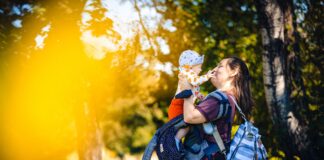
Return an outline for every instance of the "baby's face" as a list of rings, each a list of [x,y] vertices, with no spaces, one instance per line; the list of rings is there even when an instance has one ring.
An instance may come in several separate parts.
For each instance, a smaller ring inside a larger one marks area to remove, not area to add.
[[[202,64],[200,64],[192,66],[192,70],[198,75],[202,70],[201,67],[202,69]]]

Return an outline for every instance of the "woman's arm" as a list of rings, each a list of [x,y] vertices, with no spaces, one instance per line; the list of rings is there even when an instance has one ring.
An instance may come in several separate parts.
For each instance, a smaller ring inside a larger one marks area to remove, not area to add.
[[[201,123],[206,122],[206,119],[199,110],[197,110],[194,104],[195,99],[194,96],[190,96],[192,97],[186,98],[184,99],[183,110],[184,117],[184,121],[187,123],[193,124],[197,124]],[[181,89],[184,90],[191,90],[193,86],[190,84],[184,75],[180,75],[179,78],[179,84]]]
[[[198,124],[206,122],[206,118],[202,115],[200,111],[195,108],[194,103],[194,99],[192,95],[190,98],[188,98],[184,99],[184,116],[184,120],[186,123],[193,124]]]

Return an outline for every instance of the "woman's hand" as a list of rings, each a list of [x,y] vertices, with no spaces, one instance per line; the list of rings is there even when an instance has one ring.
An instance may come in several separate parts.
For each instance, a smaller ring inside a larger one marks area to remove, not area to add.
[[[205,98],[203,94],[199,93],[197,96],[197,98],[201,101],[205,99],[203,98]]]

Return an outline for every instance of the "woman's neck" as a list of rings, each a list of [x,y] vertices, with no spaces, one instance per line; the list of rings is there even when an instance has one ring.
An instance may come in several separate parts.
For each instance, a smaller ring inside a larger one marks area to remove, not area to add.
[[[227,93],[232,95],[236,95],[234,93],[234,87],[229,83],[228,83],[224,84],[224,85],[217,88],[219,90]]]

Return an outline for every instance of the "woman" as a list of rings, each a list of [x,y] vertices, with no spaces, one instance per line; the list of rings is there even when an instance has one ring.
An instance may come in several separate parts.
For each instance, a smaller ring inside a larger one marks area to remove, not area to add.
[[[241,108],[245,115],[250,115],[253,104],[253,101],[251,96],[250,87],[250,77],[248,69],[245,63],[240,59],[236,57],[231,57],[222,60],[218,65],[218,66],[213,69],[214,77],[210,80],[213,86],[224,93],[229,97],[233,97],[238,104]],[[230,139],[231,128],[235,111],[234,101],[230,98],[229,99],[231,106],[220,105],[219,100],[211,96],[203,100],[199,105],[195,106],[194,103],[195,99],[194,100],[193,96],[184,99],[184,122],[191,124],[198,124],[215,121],[217,128],[226,147],[229,147]],[[220,107],[231,107],[230,111],[232,110],[230,123],[228,123],[226,116],[218,117],[220,110],[230,110]],[[191,89],[192,86],[183,78],[180,77],[180,84],[182,89]],[[203,133],[204,139],[210,144],[216,144],[213,136]],[[224,159],[224,156],[219,153],[215,151],[217,153],[212,153],[212,159]]]

